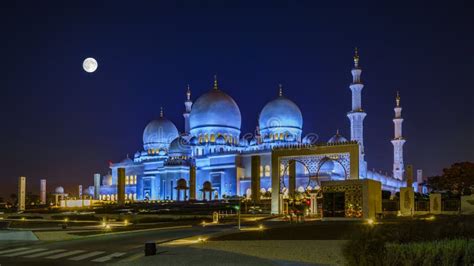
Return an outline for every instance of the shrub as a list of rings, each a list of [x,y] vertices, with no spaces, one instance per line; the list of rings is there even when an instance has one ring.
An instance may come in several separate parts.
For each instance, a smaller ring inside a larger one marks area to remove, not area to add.
[[[386,244],[386,251],[384,254],[383,265],[447,265],[472,265],[474,262],[474,241],[457,239],[458,240],[446,240],[429,242],[425,242],[402,244]]]
[[[350,265],[371,265],[369,266],[383,265],[383,256],[386,252],[385,245],[386,240],[386,236],[382,232],[376,228],[364,228],[354,236],[352,240],[345,244],[343,248],[343,254],[347,264]]]

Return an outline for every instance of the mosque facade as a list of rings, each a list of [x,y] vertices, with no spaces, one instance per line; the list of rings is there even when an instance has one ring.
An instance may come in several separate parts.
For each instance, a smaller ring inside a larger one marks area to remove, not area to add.
[[[110,173],[95,180],[97,199],[113,201],[117,199],[118,168],[125,168],[125,199],[130,200],[189,200],[220,199],[233,196],[248,196],[252,195],[251,182],[252,157],[258,156],[260,165],[260,195],[272,194],[272,174],[271,155],[274,148],[303,145],[312,145],[312,135],[303,136],[303,115],[297,104],[285,96],[280,85],[278,96],[263,106],[258,118],[258,125],[252,137],[241,136],[242,119],[239,107],[232,97],[222,90],[215,79],[213,87],[193,102],[189,86],[186,95],[184,118],[184,132],[180,133],[174,123],[166,118],[162,109],[159,117],[148,124],[143,131],[143,149],[135,154],[132,158],[127,158],[120,162],[110,164]],[[327,141],[326,145],[337,145],[351,142],[359,144],[359,179],[370,179],[380,181],[383,189],[394,192],[405,186],[403,154],[403,147],[405,140],[402,135],[402,122],[400,98],[397,93],[394,123],[395,135],[392,141],[394,147],[392,176],[369,170],[365,159],[363,122],[366,114],[362,107],[362,91],[364,86],[361,80],[361,69],[359,65],[359,57],[356,50],[354,57],[354,66],[351,71],[353,79],[349,87],[352,93],[352,108],[347,114],[350,124],[350,140],[337,133]],[[343,180],[347,178],[343,165],[327,159],[319,168],[316,173],[303,165],[296,165],[296,188],[300,193],[309,190],[318,189],[317,185],[308,186],[308,177],[316,175],[319,180]],[[284,165],[280,165],[280,175],[285,175]]]

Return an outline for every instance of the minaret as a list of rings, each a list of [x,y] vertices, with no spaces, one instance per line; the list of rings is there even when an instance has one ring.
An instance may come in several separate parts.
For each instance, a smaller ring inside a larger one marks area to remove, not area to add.
[[[218,89],[218,84],[217,75],[214,75],[214,84],[213,89],[218,90],[219,88]]]
[[[394,108],[395,114],[395,118],[393,119],[394,125],[394,137],[392,141],[391,141],[393,145],[394,149],[394,153],[393,174],[394,178],[401,180],[403,179],[404,173],[403,149],[403,146],[406,141],[402,135],[402,125],[403,119],[401,116],[402,107],[400,105],[400,96],[397,91],[396,102],[396,107]]]
[[[361,93],[364,86],[361,81],[360,78],[362,70],[359,66],[359,57],[357,48],[355,48],[354,61],[354,67],[351,71],[353,78],[350,88],[352,93],[352,109],[347,115],[350,121],[351,125],[351,140],[359,142],[359,162],[359,177],[366,177],[366,173],[367,167],[364,157],[363,127],[363,122],[366,115],[362,108],[361,97]]]
[[[185,111],[183,114],[185,122],[185,134],[188,135],[189,135],[190,129],[189,118],[191,110],[192,104],[193,104],[191,100],[191,92],[189,84],[187,85],[186,100],[184,103],[185,107]]]

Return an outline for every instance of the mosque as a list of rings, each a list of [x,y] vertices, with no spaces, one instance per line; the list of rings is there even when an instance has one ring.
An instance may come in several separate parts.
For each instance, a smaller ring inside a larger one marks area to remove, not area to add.
[[[95,197],[100,200],[113,201],[117,200],[118,169],[125,168],[125,200],[200,200],[219,199],[235,196],[243,196],[250,197],[252,190],[251,182],[252,168],[257,168],[260,178],[259,182],[260,195],[272,194],[272,169],[280,169],[280,176],[286,175],[285,165],[281,164],[278,168],[272,168],[272,151],[282,147],[313,146],[311,135],[303,136],[303,115],[297,104],[283,94],[281,85],[278,96],[263,106],[258,118],[258,125],[254,135],[250,137],[241,137],[241,130],[242,119],[239,107],[232,97],[220,88],[216,78],[213,87],[193,102],[189,86],[186,95],[184,118],[184,132],[180,133],[174,123],[165,117],[163,109],[158,118],[148,123],[143,132],[143,150],[136,152],[133,158],[127,158],[120,162],[110,164],[111,174],[103,176],[94,175]],[[395,135],[392,142],[394,148],[393,161],[393,172],[391,176],[367,169],[364,150],[363,123],[366,114],[361,105],[361,93],[364,86],[360,79],[362,70],[359,65],[359,57],[356,49],[354,57],[354,66],[351,71],[353,79],[349,87],[352,93],[352,109],[347,113],[350,123],[350,141],[338,133],[321,145],[335,146],[350,143],[358,144],[358,179],[371,179],[381,182],[382,189],[394,192],[405,186],[403,154],[403,147],[405,140],[402,135],[402,123],[400,98],[397,93],[394,123]],[[319,188],[317,182],[310,185],[307,181],[309,177],[316,176],[318,180],[343,180],[348,178],[346,166],[334,160],[324,160],[317,169],[300,164],[296,165],[296,190],[302,192]],[[259,157],[257,167],[252,157]]]

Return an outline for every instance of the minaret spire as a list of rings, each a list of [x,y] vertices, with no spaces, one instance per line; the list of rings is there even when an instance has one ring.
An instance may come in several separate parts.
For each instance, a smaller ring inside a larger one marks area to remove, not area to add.
[[[364,86],[360,79],[362,70],[359,65],[359,53],[357,48],[355,48],[354,55],[354,67],[351,71],[352,77],[353,77],[352,82],[349,87],[350,87],[352,94],[352,109],[347,115],[350,121],[351,131],[351,140],[359,142],[359,177],[366,177],[367,165],[364,158],[365,153],[364,151],[363,128],[363,122],[366,114],[362,108],[361,95],[362,90]]]
[[[397,91],[396,102],[396,107],[400,107],[400,98],[399,91]]]
[[[394,153],[393,174],[394,178],[401,180],[403,179],[404,173],[403,146],[406,141],[402,135],[402,127],[403,119],[401,115],[402,108],[400,105],[400,95],[397,90],[396,101],[396,107],[394,108],[395,116],[393,120],[394,124],[394,137],[391,142],[392,142],[394,149]]]
[[[279,97],[282,97],[283,95],[283,89],[282,84],[279,84]]]
[[[217,75],[214,75],[214,87],[212,87],[216,90],[218,90],[218,84]]]
[[[354,67],[357,68],[358,68],[359,64],[359,58],[358,49],[359,48],[355,47],[353,61],[354,59]]]
[[[160,118],[163,118],[164,116],[163,108],[161,105],[160,110]]]
[[[193,102],[191,100],[191,93],[190,86],[191,85],[187,84],[186,99],[186,100],[184,103],[185,107],[185,111],[183,114],[185,125],[184,127],[186,136],[187,135],[189,135],[190,131],[190,127],[189,118]]]
[[[190,86],[191,85],[187,84],[187,90],[186,95],[187,101],[190,101],[191,93]]]

